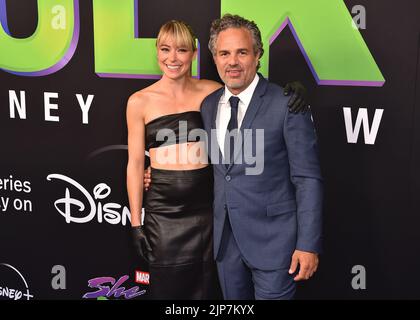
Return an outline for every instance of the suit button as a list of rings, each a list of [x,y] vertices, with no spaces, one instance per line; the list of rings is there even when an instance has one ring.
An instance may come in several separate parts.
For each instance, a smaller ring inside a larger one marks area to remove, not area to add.
[[[231,179],[231,175],[230,177],[229,175],[225,177],[225,180],[229,182]]]
[[[227,209],[227,205],[225,203],[224,207],[225,211]]]

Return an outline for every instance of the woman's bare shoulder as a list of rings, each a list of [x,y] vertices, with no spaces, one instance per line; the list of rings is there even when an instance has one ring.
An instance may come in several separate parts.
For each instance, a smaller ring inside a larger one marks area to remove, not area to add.
[[[150,94],[146,88],[133,93],[128,99],[127,104],[127,116],[139,117],[144,118],[145,110],[150,102],[151,96],[150,98]]]
[[[139,108],[143,109],[153,101],[160,98],[162,95],[162,90],[155,84],[152,85],[145,88],[135,92],[129,97],[128,101],[127,106],[135,106],[138,110]]]

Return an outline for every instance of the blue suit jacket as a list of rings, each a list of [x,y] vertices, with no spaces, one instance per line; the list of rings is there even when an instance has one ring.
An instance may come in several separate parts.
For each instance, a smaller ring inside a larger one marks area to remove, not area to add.
[[[223,164],[214,162],[214,253],[216,258],[219,251],[226,214],[228,214],[235,239],[244,258],[254,267],[264,270],[270,270],[289,267],[292,255],[295,249],[319,253],[321,249],[322,207],[322,180],[318,157],[317,140],[310,112],[303,114],[295,114],[289,113],[287,105],[289,98],[284,96],[282,88],[269,82],[260,75],[260,79],[247,110],[240,129],[243,135],[247,130],[248,140],[243,136],[249,149],[252,145],[252,155],[264,156],[262,173],[255,175],[246,174],[246,170],[257,166],[247,161],[237,164],[238,160],[244,159],[245,146],[235,153],[235,163],[228,168]],[[201,106],[201,112],[205,128],[209,139],[208,145],[213,147],[209,154],[221,156],[215,134],[217,109],[220,98],[224,92],[223,87],[205,98]],[[264,144],[256,143],[256,129],[264,129]]]

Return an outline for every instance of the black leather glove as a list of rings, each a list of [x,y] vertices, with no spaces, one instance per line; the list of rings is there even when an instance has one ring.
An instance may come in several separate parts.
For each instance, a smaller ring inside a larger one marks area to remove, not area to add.
[[[298,112],[306,113],[309,107],[307,101],[306,103],[307,95],[307,90],[303,85],[303,84],[298,81],[294,81],[286,84],[284,90],[284,95],[287,96],[292,92],[293,92],[293,94],[290,99],[288,103],[288,105],[290,112],[295,113],[300,113]]]
[[[132,231],[133,243],[136,250],[136,253],[141,257],[147,261],[148,261],[148,257],[147,253],[152,251],[152,249],[149,243],[145,234],[143,226],[134,226],[136,227],[132,227]]]

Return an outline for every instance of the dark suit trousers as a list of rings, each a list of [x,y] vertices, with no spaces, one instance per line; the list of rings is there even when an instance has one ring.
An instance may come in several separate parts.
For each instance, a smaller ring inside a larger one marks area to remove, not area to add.
[[[238,247],[227,214],[223,232],[221,246],[216,260],[220,282],[225,300],[285,300],[293,298],[296,288],[293,278],[295,275],[289,275],[288,269],[266,270],[260,270],[252,267],[243,257]],[[265,250],[262,246],[261,250]]]

